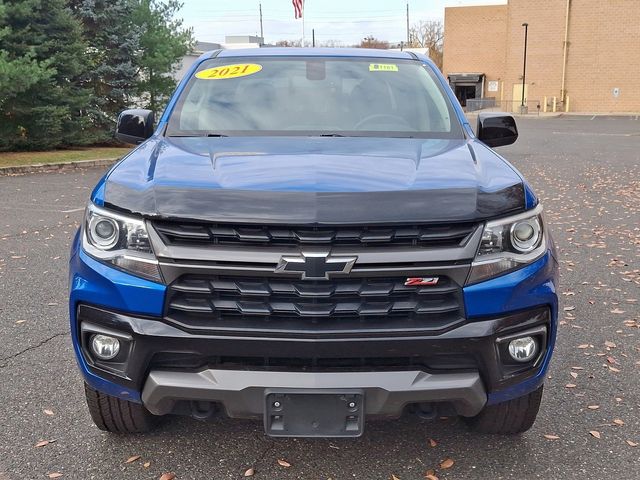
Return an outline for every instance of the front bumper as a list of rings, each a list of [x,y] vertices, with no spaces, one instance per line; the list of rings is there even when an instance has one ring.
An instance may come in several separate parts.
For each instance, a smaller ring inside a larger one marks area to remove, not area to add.
[[[525,268],[464,289],[465,310],[468,318],[465,324],[436,336],[396,336],[387,338],[309,339],[199,335],[188,333],[162,321],[166,287],[131,276],[95,261],[80,250],[76,240],[71,259],[70,296],[71,327],[76,355],[85,379],[92,387],[111,395],[145,404],[154,413],[168,413],[180,399],[221,402],[231,416],[260,416],[266,387],[299,388],[334,388],[343,385],[364,389],[367,396],[367,414],[395,415],[408,403],[449,402],[461,415],[474,415],[485,405],[525,395],[542,384],[554,344],[556,331],[557,299],[555,289],[557,281],[557,264],[550,251],[543,257]],[[546,328],[544,352],[527,368],[518,370],[504,365],[496,340],[501,336],[542,326]],[[92,328],[121,332],[131,339],[127,362],[114,369],[93,361],[85,348],[84,332],[91,332]],[[282,365],[221,366],[220,357],[262,358],[276,356],[299,359],[327,358],[340,367],[344,359],[383,359],[378,372],[354,368],[320,368],[304,361],[297,371]],[[424,358],[420,368],[410,365],[399,368],[392,363],[398,356]],[[198,364],[183,364],[179,358],[198,358]]]
[[[162,415],[175,411],[176,403],[187,399],[191,402],[213,402],[223,405],[228,416],[237,418],[260,417],[264,414],[266,393],[275,386],[282,391],[326,392],[331,391],[358,391],[363,393],[366,399],[365,406],[366,415],[399,416],[407,404],[418,403],[446,403],[451,405],[458,414],[466,416],[477,415],[486,403],[486,394],[478,372],[442,374],[431,374],[419,371],[377,372],[327,372],[323,373],[242,371],[207,369],[197,372],[151,371],[142,392],[142,402],[153,414]]]

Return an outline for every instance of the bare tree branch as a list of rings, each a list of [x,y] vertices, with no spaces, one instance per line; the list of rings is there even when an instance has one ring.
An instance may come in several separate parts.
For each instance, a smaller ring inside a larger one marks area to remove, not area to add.
[[[412,26],[409,33],[410,41],[408,46],[414,48],[425,48],[429,49],[429,55],[439,68],[442,68],[442,59],[444,32],[443,22],[439,21],[420,21]]]
[[[387,49],[389,49],[389,41],[380,40],[370,35],[362,40],[359,46],[361,48]]]

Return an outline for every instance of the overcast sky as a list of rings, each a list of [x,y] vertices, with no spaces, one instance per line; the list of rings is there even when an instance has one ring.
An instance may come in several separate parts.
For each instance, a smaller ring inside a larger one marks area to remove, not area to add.
[[[223,43],[225,35],[259,35],[260,31],[258,11],[260,2],[262,6],[265,42],[272,43],[282,39],[300,39],[302,35],[302,20],[294,20],[294,12],[291,0],[184,0],[184,6],[181,12],[186,26],[193,27],[196,40]],[[311,39],[311,28],[315,29],[316,41],[337,40],[345,44],[355,44],[368,35],[393,42],[398,42],[406,38],[406,0],[305,0],[305,28],[307,39]],[[506,3],[506,0],[409,0],[411,24],[420,20],[443,19],[445,6],[473,5]]]

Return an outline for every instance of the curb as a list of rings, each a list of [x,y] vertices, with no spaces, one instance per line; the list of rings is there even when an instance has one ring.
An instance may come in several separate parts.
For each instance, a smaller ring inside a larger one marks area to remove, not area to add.
[[[87,160],[57,163],[37,164],[14,166],[0,167],[0,176],[20,175],[23,174],[62,171],[96,167],[106,167],[110,166],[120,159],[120,157],[116,158],[112,158],[91,160]]]

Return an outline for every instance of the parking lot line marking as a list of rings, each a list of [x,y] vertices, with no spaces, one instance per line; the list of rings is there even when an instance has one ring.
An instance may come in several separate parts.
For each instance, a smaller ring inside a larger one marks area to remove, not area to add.
[[[0,205],[0,210],[13,211],[17,210],[22,211],[48,212],[51,213],[73,213],[78,212],[84,210],[84,207],[80,208],[76,208],[68,210],[60,210],[44,208],[40,208],[35,205],[32,207],[12,206]]]
[[[567,135],[590,136],[606,136],[627,137],[635,136],[638,134],[630,133],[601,133],[579,132],[555,132],[554,130],[553,134],[560,135]]]

